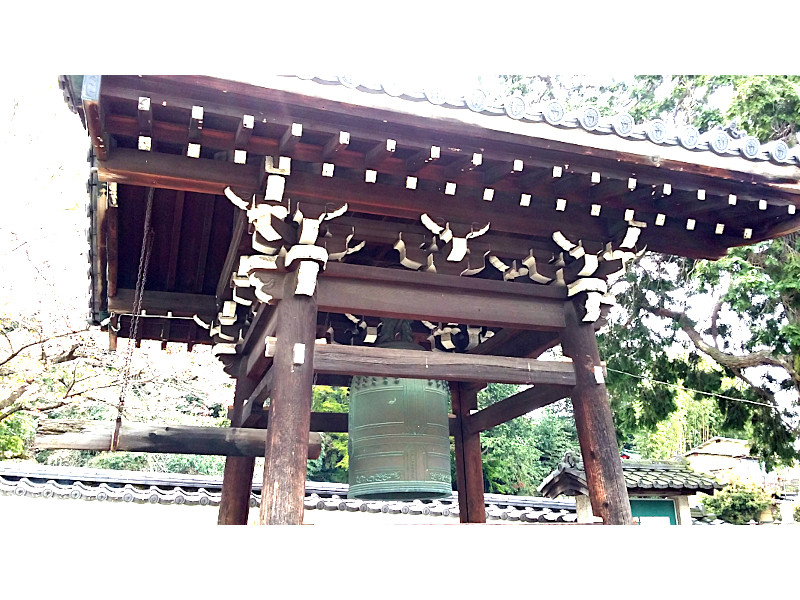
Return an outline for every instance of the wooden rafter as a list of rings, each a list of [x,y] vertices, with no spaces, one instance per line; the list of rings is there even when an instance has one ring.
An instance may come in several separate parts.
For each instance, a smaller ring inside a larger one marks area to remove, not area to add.
[[[205,196],[202,202],[202,227],[198,241],[198,251],[193,289],[192,291],[196,293],[202,293],[207,264],[209,259],[208,252],[210,239],[210,235],[214,217],[215,200],[213,196]]]
[[[181,228],[183,217],[183,212],[185,193],[183,190],[177,192],[174,200],[170,242],[170,246],[167,270],[166,287],[166,291],[172,291],[175,286],[179,253],[181,238]]]

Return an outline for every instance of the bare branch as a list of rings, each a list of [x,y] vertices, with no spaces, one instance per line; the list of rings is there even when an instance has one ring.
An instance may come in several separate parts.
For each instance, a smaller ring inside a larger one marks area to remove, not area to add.
[[[64,398],[71,398],[84,395],[89,392],[101,389],[120,386],[121,382],[117,380],[107,385],[96,386],[88,388],[87,389],[74,392],[69,391],[68,393],[64,395]]]
[[[33,383],[33,379],[29,379],[19,386],[8,396],[4,399],[0,401],[0,410],[4,409],[13,404],[26,392],[29,386]]]
[[[74,360],[81,357],[74,352],[82,345],[79,343],[73,344],[69,351],[65,352],[51,360],[51,364],[57,364]]]
[[[4,420],[17,412],[24,410],[27,410],[24,404],[16,404],[11,406],[10,406],[0,412],[0,424]]]
[[[33,342],[24,345],[17,350],[13,352],[7,357],[0,362],[0,366],[2,366],[14,359],[23,351],[27,349],[47,342],[48,341],[59,338],[82,333],[89,329],[82,329],[80,330],[76,330],[65,333],[55,335]]]

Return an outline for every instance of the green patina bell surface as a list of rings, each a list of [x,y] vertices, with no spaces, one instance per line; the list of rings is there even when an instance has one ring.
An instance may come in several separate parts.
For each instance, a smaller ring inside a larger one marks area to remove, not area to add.
[[[369,376],[355,376],[351,382],[349,408],[349,498],[394,500],[442,498],[451,495],[449,427],[448,423],[449,387],[446,381]],[[423,350],[419,345],[406,342],[390,342],[379,345],[383,347]]]

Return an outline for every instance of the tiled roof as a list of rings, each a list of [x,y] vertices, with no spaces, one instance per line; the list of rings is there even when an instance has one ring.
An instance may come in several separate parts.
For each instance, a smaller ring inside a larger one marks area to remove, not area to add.
[[[629,493],[646,493],[661,492],[665,495],[691,495],[699,492],[712,493],[716,489],[722,489],[721,485],[713,479],[697,473],[682,461],[667,462],[635,461],[622,460],[622,464],[624,477]],[[540,484],[539,490],[544,496],[553,498],[562,495],[588,494],[582,461],[570,455]]]
[[[220,504],[222,479],[218,477],[79,468],[50,467],[28,463],[0,463],[0,495],[142,504],[162,504],[216,506]],[[444,517],[442,523],[453,522],[459,515],[457,492],[447,498],[431,501],[367,501],[347,499],[348,485],[308,481],[306,485],[305,509],[335,512],[360,512],[415,516]],[[547,523],[555,524],[576,523],[577,517],[574,501],[538,497],[485,494],[487,522]],[[700,524],[724,524],[713,515],[693,514],[693,522]],[[261,482],[254,479],[250,500],[250,507],[259,506]]]
[[[749,442],[740,439],[730,438],[726,438],[717,436],[710,439],[687,451],[683,456],[691,456],[697,454],[705,454],[723,456],[728,456],[737,458],[757,460],[757,458],[749,455]]]
[[[486,115],[497,116],[530,123],[544,122],[554,127],[565,129],[581,129],[599,135],[612,134],[631,141],[649,141],[660,146],[680,146],[690,151],[711,152],[723,156],[739,156],[752,161],[767,161],[777,164],[800,165],[800,146],[789,148],[785,142],[777,141],[762,144],[757,138],[735,130],[717,128],[702,132],[690,124],[676,130],[660,119],[637,124],[627,111],[604,117],[594,106],[587,106],[568,112],[563,104],[555,100],[534,104],[521,95],[515,94],[499,99],[490,98],[485,90],[477,88],[458,94],[445,93],[443,89],[401,87],[395,83],[378,81],[346,75],[332,76],[302,75],[297,78],[329,85],[338,85],[368,93],[380,93],[417,102],[426,101],[432,104],[455,109],[463,109]]]
[[[222,479],[218,477],[77,468],[55,468],[26,463],[0,464],[0,495],[137,503],[215,506],[220,504]],[[429,501],[365,501],[347,498],[348,485],[308,481],[306,485],[305,510],[313,510],[435,516],[458,518],[459,512],[457,493],[441,500]],[[527,523],[573,523],[577,521],[574,502],[532,497],[485,494],[487,521],[505,521]],[[261,481],[254,480],[250,500],[250,507],[260,506]]]

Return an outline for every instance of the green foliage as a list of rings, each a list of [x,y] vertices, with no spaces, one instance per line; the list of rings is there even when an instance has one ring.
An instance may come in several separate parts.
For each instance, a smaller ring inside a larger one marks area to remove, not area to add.
[[[534,480],[536,487],[558,466],[567,451],[580,452],[574,418],[569,404],[565,404],[566,410],[560,411],[552,405],[538,411],[534,420],[532,443],[540,453],[539,462],[534,468],[535,473]]]
[[[348,435],[344,433],[322,433],[321,438],[321,452],[319,458],[307,462],[307,476],[309,480],[342,483],[346,483],[348,479],[349,458],[348,453]],[[315,386],[312,401],[312,410],[316,412],[325,412],[344,413],[348,412],[349,389],[343,387]]]
[[[781,139],[791,144],[795,142],[792,138],[800,123],[800,76],[738,76],[732,78],[735,91],[728,114],[739,117],[743,128],[763,141]]]
[[[758,521],[761,512],[770,507],[770,497],[760,486],[738,482],[732,482],[720,491],[716,491],[714,495],[704,499],[704,506],[723,520],[733,524],[745,524],[751,521]]]
[[[793,509],[793,515],[796,522],[800,522],[800,506],[798,506]]]
[[[83,466],[94,468],[139,471],[149,471],[150,459],[152,455],[145,453],[123,452],[102,452],[89,459]]]
[[[217,456],[121,452],[102,452],[93,457],[86,462],[85,466],[95,468],[176,473],[199,475],[222,476],[224,472],[225,456]]]
[[[4,459],[23,458],[27,456],[27,450],[31,443],[35,434],[35,420],[31,417],[24,414],[17,413],[0,422],[0,460]]]
[[[565,450],[578,450],[577,435],[571,415],[558,414],[553,408],[544,411],[538,420],[523,416],[497,426],[481,434],[481,446],[485,491],[492,493],[534,495],[539,484],[555,467],[563,457]],[[478,395],[478,405],[480,409],[516,393],[518,386],[504,384],[491,384]]]

